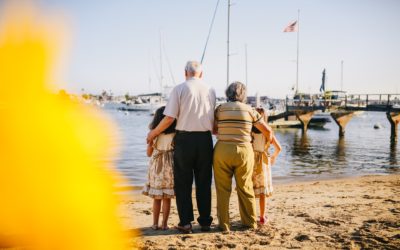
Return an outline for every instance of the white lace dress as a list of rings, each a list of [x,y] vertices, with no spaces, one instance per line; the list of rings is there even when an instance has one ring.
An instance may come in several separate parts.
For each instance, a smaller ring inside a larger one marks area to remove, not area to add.
[[[174,197],[174,187],[173,164],[173,148],[172,144],[175,133],[166,134],[162,133],[154,140],[153,144],[154,150],[149,163],[148,174],[148,180],[143,189],[142,193],[155,199],[172,198]]]
[[[272,196],[273,191],[271,171],[270,158],[268,153],[268,149],[270,145],[263,134],[252,133],[253,139],[253,146],[255,161],[252,178],[253,182],[253,187],[256,198],[262,195],[268,196],[266,197]]]

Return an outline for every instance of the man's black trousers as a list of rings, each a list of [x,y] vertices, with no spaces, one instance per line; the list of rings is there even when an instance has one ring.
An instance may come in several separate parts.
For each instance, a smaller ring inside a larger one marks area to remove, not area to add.
[[[192,198],[192,186],[194,177],[196,188],[196,195],[197,207],[199,212],[199,216],[197,220],[201,226],[210,226],[213,219],[211,216],[211,191],[212,171],[213,149],[212,136],[210,132],[195,132],[177,131],[175,138],[174,159],[174,186],[177,208],[180,220],[179,225],[184,226],[189,224],[194,220]]]

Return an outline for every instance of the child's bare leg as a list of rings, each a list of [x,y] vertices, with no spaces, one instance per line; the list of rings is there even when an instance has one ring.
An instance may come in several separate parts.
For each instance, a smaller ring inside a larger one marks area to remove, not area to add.
[[[153,227],[156,226],[158,227],[159,215],[160,215],[161,205],[161,199],[153,199]]]
[[[167,229],[168,227],[168,220],[170,212],[171,200],[170,198],[165,198],[164,197],[162,206],[163,216],[162,227],[163,229]]]
[[[264,218],[265,212],[265,196],[264,194],[260,194],[259,200],[260,202],[260,218]]]

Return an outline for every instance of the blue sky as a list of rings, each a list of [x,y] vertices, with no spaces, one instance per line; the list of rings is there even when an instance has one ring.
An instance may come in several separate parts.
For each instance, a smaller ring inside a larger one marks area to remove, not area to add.
[[[327,69],[327,89],[340,89],[340,61],[344,60],[344,89],[351,93],[389,93],[400,92],[400,0],[281,0],[277,1],[255,0],[251,1],[231,0],[235,3],[231,10],[231,49],[232,50],[230,80],[245,81],[245,43],[248,51],[248,88],[251,95],[257,92],[274,97],[283,97],[290,93],[290,88],[295,84],[296,74],[296,33],[283,33],[283,29],[291,21],[297,19],[297,10],[300,9],[300,43],[299,90],[305,92],[318,92],[321,82],[321,71]],[[82,88],[89,92],[99,93],[102,89],[111,90],[116,94],[132,93],[137,94],[160,90],[159,76],[160,66],[160,32],[165,49],[163,53],[163,68],[164,84],[173,84],[171,73],[178,84],[184,80],[183,68],[187,60],[192,59],[200,60],[214,9],[217,0],[187,1],[179,0],[150,0],[82,1],[40,0],[40,6],[47,10],[62,10],[68,18],[72,36],[72,45],[69,51],[64,77],[67,90],[80,94]],[[221,0],[205,59],[205,80],[215,88],[219,96],[223,95],[226,84],[226,48],[227,0]],[[166,57],[168,57],[171,70],[169,69]]]

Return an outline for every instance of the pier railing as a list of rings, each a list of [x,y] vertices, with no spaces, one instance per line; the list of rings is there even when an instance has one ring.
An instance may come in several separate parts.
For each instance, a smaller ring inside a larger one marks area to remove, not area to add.
[[[352,94],[342,98],[332,98],[328,99],[326,98],[294,99],[286,99],[286,106],[288,111],[297,110],[335,110],[339,109],[346,110],[354,110],[377,111],[381,111],[400,110],[400,94]]]
[[[391,136],[392,140],[397,140],[397,128],[400,123],[400,94],[351,94],[344,97],[332,96],[329,98],[319,98],[316,96],[312,96],[307,98],[295,99],[286,99],[286,111],[284,115],[286,118],[291,115],[295,115],[299,119],[302,124],[303,131],[306,131],[309,122],[314,112],[318,110],[330,112],[333,119],[339,126],[339,135],[343,137],[345,127],[352,117],[355,111],[371,111],[386,112],[389,121],[391,125]],[[281,117],[271,117],[271,119],[280,118]]]
[[[346,96],[344,106],[345,110],[350,110],[353,108],[359,108],[359,110],[374,111],[387,111],[400,109],[400,94],[358,94],[356,95],[350,95]]]

